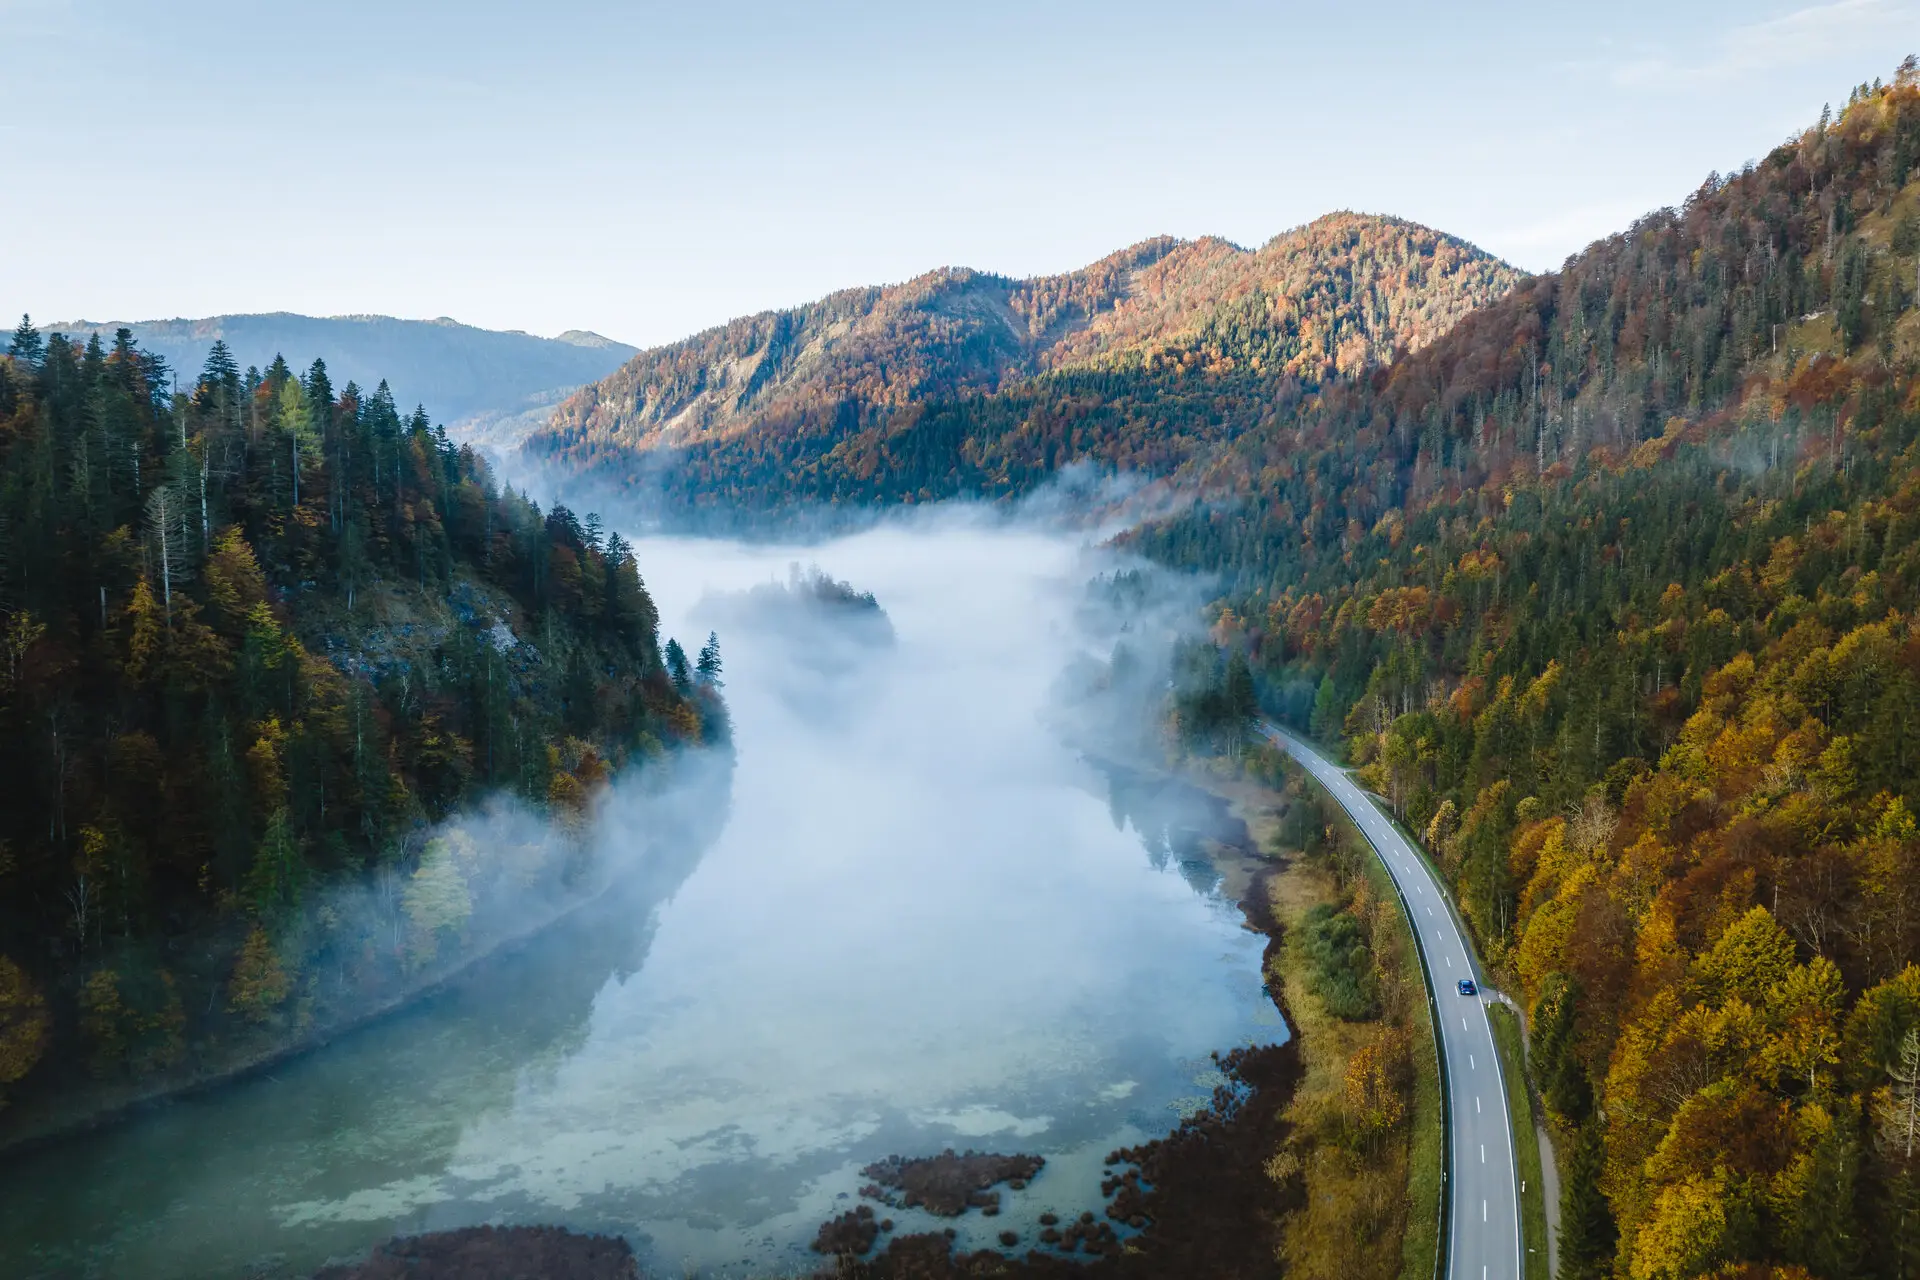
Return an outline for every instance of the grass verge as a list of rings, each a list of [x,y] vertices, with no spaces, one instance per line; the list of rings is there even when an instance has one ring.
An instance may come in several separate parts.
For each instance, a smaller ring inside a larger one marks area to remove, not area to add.
[[[1268,901],[1284,941],[1270,957],[1269,985],[1281,994],[1299,1044],[1304,1073],[1288,1112],[1299,1136],[1270,1166],[1269,1175],[1304,1178],[1308,1207],[1289,1215],[1282,1261],[1292,1273],[1335,1275],[1350,1280],[1434,1280],[1439,1253],[1444,1141],[1443,1101],[1430,1004],[1409,920],[1391,878],[1346,812],[1303,771],[1289,764],[1279,786],[1218,770],[1199,774],[1202,785],[1234,803],[1257,847],[1279,861],[1266,883]],[[1365,922],[1380,984],[1380,1009],[1372,1019],[1353,1023],[1333,1016],[1312,988],[1312,964],[1299,947],[1302,920],[1316,905],[1344,903]],[[1379,1049],[1396,1036],[1409,1073],[1400,1083],[1406,1116],[1391,1140],[1355,1142],[1351,1066],[1362,1051]]]
[[[1515,1012],[1504,1005],[1490,1005],[1489,1016],[1502,1064],[1514,1134],[1515,1156],[1523,1189],[1520,1195],[1523,1238],[1527,1250],[1524,1271],[1525,1280],[1549,1280],[1548,1233],[1540,1152],[1536,1132],[1536,1118],[1525,1074],[1521,1024]]]
[[[1444,1135],[1442,1096],[1430,1002],[1419,992],[1410,1002],[1410,1022],[1416,1034],[1410,1159],[1407,1190],[1409,1209],[1402,1253],[1401,1280],[1430,1280],[1437,1272]],[[1369,849],[1366,876],[1383,901],[1398,902],[1397,891],[1385,867]],[[1419,983],[1421,973],[1409,924],[1403,911],[1397,913],[1398,933],[1407,961],[1408,980]],[[1354,838],[1360,838],[1357,827],[1353,829]]]

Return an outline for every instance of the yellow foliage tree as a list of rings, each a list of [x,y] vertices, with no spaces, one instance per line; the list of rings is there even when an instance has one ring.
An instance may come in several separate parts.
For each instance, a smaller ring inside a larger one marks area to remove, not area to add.
[[[1634,1240],[1629,1273],[1633,1280],[1688,1280],[1709,1274],[1729,1258],[1733,1232],[1731,1189],[1722,1175],[1693,1176],[1660,1191],[1651,1215]]]
[[[219,536],[204,568],[209,599],[224,630],[237,633],[243,630],[252,609],[266,601],[266,581],[252,548],[244,538],[238,526],[229,526]]]
[[[146,577],[142,575],[136,582],[127,610],[133,624],[129,635],[127,656],[124,665],[127,676],[137,683],[142,682],[153,672],[163,644],[166,628],[160,604],[155,598]]]
[[[1779,1074],[1804,1082],[1809,1093],[1816,1089],[1820,1070],[1837,1066],[1840,1060],[1839,1019],[1845,994],[1840,970],[1824,957],[1817,957],[1805,966],[1794,966],[1769,995],[1767,1011],[1777,1033],[1767,1049],[1767,1060]]]
[[[467,884],[454,860],[452,845],[443,837],[428,842],[419,864],[402,893],[402,905],[411,923],[410,952],[417,965],[433,960],[443,936],[459,934],[471,916],[472,906]]]
[[[1765,1004],[1775,987],[1785,981],[1794,963],[1793,941],[1765,907],[1755,906],[1725,931],[1698,963],[1699,973],[1720,997],[1738,997],[1755,1006]]]
[[[1344,1081],[1347,1108],[1370,1139],[1397,1129],[1406,1117],[1407,1077],[1409,1073],[1408,1052],[1404,1034],[1399,1028],[1389,1027],[1354,1053],[1349,1060]]]
[[[244,942],[229,984],[229,1009],[255,1022],[265,1022],[287,997],[290,983],[264,925],[255,922]]]
[[[90,1066],[95,1074],[104,1074],[123,1064],[126,1055],[128,1014],[119,990],[119,975],[112,969],[100,968],[89,975],[80,992],[80,1031],[88,1049]]]
[[[24,1077],[44,1054],[48,1039],[49,1021],[44,1001],[24,970],[6,956],[0,956],[0,1088]],[[0,1092],[0,1105],[4,1105],[4,1094]]]

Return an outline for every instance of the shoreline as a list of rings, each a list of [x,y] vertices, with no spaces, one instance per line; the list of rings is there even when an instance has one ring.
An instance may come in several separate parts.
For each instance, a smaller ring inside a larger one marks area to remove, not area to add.
[[[1271,1275],[1283,1220],[1300,1203],[1302,1188],[1276,1183],[1265,1168],[1294,1126],[1288,1112],[1308,1069],[1300,1026],[1282,986],[1263,982],[1264,996],[1284,1020],[1286,1039],[1277,1043],[1217,1053],[1216,1060],[1239,1087],[1216,1092],[1212,1105],[1109,1157],[1113,1193],[1060,1209],[1063,1243],[1024,1235],[1018,1242],[968,1253],[938,1231],[884,1234],[876,1221],[889,1211],[876,1202],[871,1222],[848,1222],[830,1238],[848,1241],[847,1251],[824,1258],[804,1275],[816,1280],[950,1280],[991,1274],[1007,1280],[1065,1280],[1188,1274],[1244,1280]],[[1218,896],[1238,909],[1242,927],[1262,935],[1258,974],[1264,979],[1280,961],[1287,937],[1268,888],[1288,862],[1266,850],[1246,816],[1228,810],[1231,802],[1171,770],[1088,756],[1089,763],[1118,770],[1148,789],[1179,788],[1236,828],[1198,830],[1195,851],[1220,877]],[[383,1257],[421,1257],[453,1247],[457,1235],[475,1249],[484,1243],[469,1229],[395,1237],[374,1247],[362,1260],[326,1271],[327,1280],[384,1280]],[[1107,1224],[1124,1234],[1097,1253],[1069,1247],[1077,1230],[1086,1244]],[[663,1280],[673,1269],[640,1260],[638,1275]],[[506,1229],[494,1228],[502,1261],[514,1245]],[[970,1204],[961,1213],[978,1216],[982,1207]],[[1125,1170],[1152,1170],[1129,1180]],[[422,1268],[422,1280],[444,1274]],[[556,1230],[552,1225],[517,1230]],[[1128,1220],[1144,1216],[1144,1228]]]
[[[46,1115],[15,1125],[0,1111],[0,1155],[15,1156],[39,1151],[162,1108],[174,1102],[242,1082],[330,1045],[333,1041],[398,1014],[445,991],[487,962],[513,954],[551,929],[610,896],[611,883],[565,904],[547,917],[501,937],[440,970],[341,1019],[294,1033],[292,1038],[266,1045],[249,1045],[236,1050],[228,1060],[165,1073],[141,1082],[122,1082],[122,1090],[101,1087],[88,1101],[86,1089],[76,1090],[64,1114]]]
[[[0,1155],[16,1157],[45,1150],[159,1110],[170,1104],[253,1079],[442,995],[487,965],[513,956],[594,907],[618,901],[626,891],[641,893],[663,872],[685,876],[716,836],[717,827],[674,825],[681,842],[668,842],[636,867],[606,871],[593,886],[563,898],[544,914],[506,929],[458,954],[428,965],[400,985],[375,987],[363,1004],[345,999],[342,1010],[303,1027],[291,1023],[228,1043],[204,1046],[197,1058],[190,1048],[187,1061],[139,1079],[95,1080],[54,1092],[44,1105],[33,1107],[31,1099],[16,1099],[0,1112]],[[677,780],[680,787],[698,781],[699,773],[691,770]],[[731,762],[725,772],[729,782],[721,807],[730,793]]]

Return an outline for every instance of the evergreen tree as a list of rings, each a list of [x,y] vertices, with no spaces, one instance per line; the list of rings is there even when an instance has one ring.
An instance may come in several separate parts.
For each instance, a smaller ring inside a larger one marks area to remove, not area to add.
[[[684,743],[724,742],[718,687],[679,691],[660,677],[656,613],[624,543],[599,550],[495,479],[487,464],[417,412],[403,422],[386,390],[335,398],[322,363],[296,378],[284,358],[243,377],[218,343],[188,395],[125,331],[79,343],[26,326],[0,367],[0,775],[17,781],[0,813],[0,955],[20,964],[0,960],[0,1073],[11,1097],[60,1083],[89,1054],[117,1071],[165,1066],[190,1036],[218,1061],[230,1018],[269,1019],[299,977],[303,1009],[359,1007],[367,984],[401,981],[408,968],[405,907],[453,903],[446,865],[414,881],[416,834],[504,787],[538,811],[552,797],[555,755],[566,756],[573,797],[550,821],[577,824],[610,774]],[[377,914],[324,910],[358,893],[388,904],[398,923],[376,938]],[[428,624],[394,629],[359,605],[376,588],[384,605]],[[171,976],[150,959],[178,952],[222,960]],[[301,963],[334,946],[361,959],[307,968]],[[241,937],[230,930],[235,908],[247,909],[262,926]],[[425,932],[457,945],[461,931],[438,915]]]
[[[1596,1124],[1581,1128],[1572,1144],[1562,1175],[1558,1280],[1604,1280],[1613,1273],[1612,1262],[1617,1233],[1613,1216],[1600,1184],[1605,1164],[1604,1141]]]
[[[669,675],[676,689],[684,695],[691,692],[692,684],[687,656],[684,649],[676,639],[670,638],[665,647],[665,664]]]
[[[38,369],[44,359],[45,347],[41,334],[32,324],[28,315],[23,314],[19,324],[13,332],[9,352],[13,358],[29,368]]]
[[[699,652],[696,663],[696,673],[699,683],[707,687],[717,689],[723,686],[721,678],[722,664],[717,633],[710,632],[708,639]]]

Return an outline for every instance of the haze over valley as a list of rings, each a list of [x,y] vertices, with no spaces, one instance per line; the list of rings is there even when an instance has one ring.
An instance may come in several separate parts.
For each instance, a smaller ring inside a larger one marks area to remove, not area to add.
[[[502,15],[341,14],[296,34],[275,14],[152,36],[189,124],[206,228],[251,226],[209,252],[149,170],[119,287],[88,241],[96,108],[3,126],[51,247],[0,270],[29,312],[0,343],[0,966],[0,1275],[275,1280],[602,1278],[1586,1280],[1905,1280],[1920,1273],[1920,170],[1920,63],[1883,47],[1920,18],[1906,0],[1843,0],[1790,11],[1618,15],[1632,50],[1567,13],[1329,16],[1149,11],[922,14],[732,14],[724,69],[678,10]],[[0,15],[28,76],[127,64],[120,16],[16,5]],[[1199,175],[1233,229],[1245,190],[1298,185],[1258,245],[1139,228]],[[631,315],[646,345],[359,312],[456,310]],[[970,253],[992,221],[1087,265],[1014,274]],[[1483,208],[1553,199],[1571,232],[1502,233]],[[209,318],[43,322],[45,314],[152,314],[156,279]],[[1679,157],[1696,173],[1643,208],[1597,210]],[[679,255],[704,262],[709,286],[661,341]],[[278,185],[290,151],[257,128],[284,117],[313,181]],[[347,57],[292,60],[345,24],[368,35]],[[1877,70],[1820,109],[1809,76]],[[805,226],[815,241],[768,271],[766,247]]]

